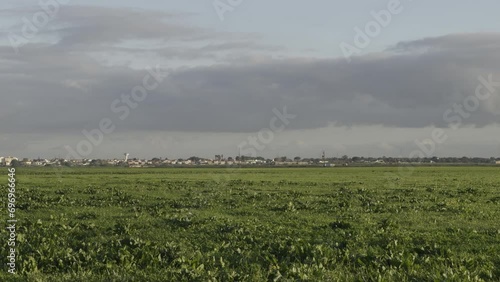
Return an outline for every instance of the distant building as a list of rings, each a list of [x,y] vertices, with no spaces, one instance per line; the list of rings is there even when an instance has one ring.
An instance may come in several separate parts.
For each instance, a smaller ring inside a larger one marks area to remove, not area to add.
[[[3,162],[5,166],[10,166],[12,161],[16,160],[17,162],[18,160],[18,158],[14,157],[12,157],[8,156],[10,157],[5,157]]]
[[[36,166],[44,166],[49,163],[49,161],[45,159],[39,159],[41,158],[33,160],[32,159],[31,165]]]

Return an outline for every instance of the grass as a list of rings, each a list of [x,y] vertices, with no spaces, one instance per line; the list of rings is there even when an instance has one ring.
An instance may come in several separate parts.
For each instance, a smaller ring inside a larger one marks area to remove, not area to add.
[[[22,167],[17,170],[18,238],[18,276],[0,273],[0,281],[347,281],[500,281],[500,170],[495,167],[418,167],[410,174],[399,176],[397,168],[246,168],[242,169],[200,168],[183,169],[169,168],[134,169],[122,168],[35,169]],[[7,257],[7,248],[1,248],[1,256]],[[6,195],[0,199],[6,207]],[[2,230],[3,238],[8,235],[7,230]]]

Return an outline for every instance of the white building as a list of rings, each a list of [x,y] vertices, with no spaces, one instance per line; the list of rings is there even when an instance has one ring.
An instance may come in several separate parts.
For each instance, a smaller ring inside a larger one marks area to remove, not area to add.
[[[10,157],[5,157],[3,161],[3,164],[6,166],[10,166],[12,161],[14,160],[18,161],[18,158],[9,156]]]
[[[32,165],[35,166],[44,166],[49,163],[49,161],[45,159],[39,159],[41,158],[33,160],[32,161]]]

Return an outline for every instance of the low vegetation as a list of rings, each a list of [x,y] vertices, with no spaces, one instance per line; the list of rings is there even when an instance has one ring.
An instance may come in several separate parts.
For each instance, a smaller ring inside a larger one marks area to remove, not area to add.
[[[14,276],[2,271],[0,281],[445,281],[500,281],[500,181],[499,167],[419,167],[410,176],[396,177],[398,168],[371,168],[247,168],[243,169],[203,168],[180,169],[170,168],[131,169],[127,168],[21,168],[17,170],[18,238],[18,275]],[[1,257],[7,257],[7,248],[1,248]],[[1,237],[6,238],[8,231],[4,229]],[[6,207],[6,197],[2,197],[2,205]]]

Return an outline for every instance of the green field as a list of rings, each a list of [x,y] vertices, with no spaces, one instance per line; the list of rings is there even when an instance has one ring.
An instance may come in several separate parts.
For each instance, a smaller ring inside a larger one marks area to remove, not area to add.
[[[232,169],[200,168],[182,169],[170,168],[132,169],[128,168],[18,169],[16,197],[18,225],[17,276],[8,274],[6,265],[0,276],[0,281],[500,281],[500,169],[495,167],[419,167],[409,175],[397,176],[397,168],[256,168]],[[7,217],[7,192],[1,198],[5,221]],[[7,191],[7,170],[3,168],[5,181],[1,180],[2,191]],[[8,254],[6,239],[0,255],[5,259]],[[2,229],[2,238],[8,238],[8,230]]]

